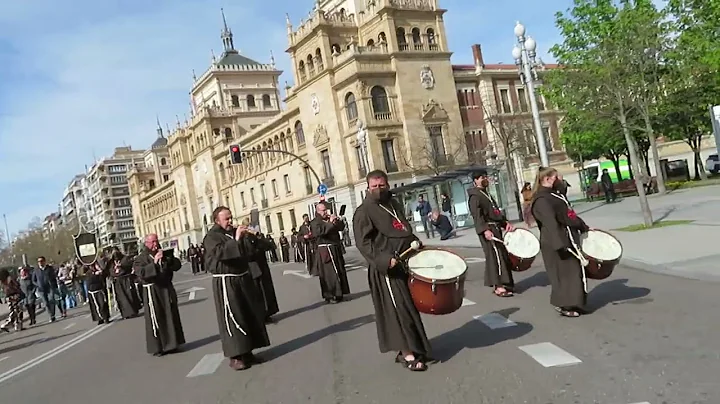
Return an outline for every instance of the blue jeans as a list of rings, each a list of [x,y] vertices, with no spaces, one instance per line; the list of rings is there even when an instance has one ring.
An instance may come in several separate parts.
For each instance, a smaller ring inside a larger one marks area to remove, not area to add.
[[[77,298],[75,289],[73,284],[68,285],[64,285],[60,286],[60,293],[63,298],[66,309],[73,308],[77,306]]]

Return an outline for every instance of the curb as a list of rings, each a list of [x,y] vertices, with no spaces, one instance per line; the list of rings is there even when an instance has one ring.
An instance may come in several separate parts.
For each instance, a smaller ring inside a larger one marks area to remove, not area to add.
[[[639,271],[664,275],[679,278],[701,281],[716,282],[720,282],[720,274],[714,275],[704,274],[677,270],[662,264],[652,264],[642,260],[634,258],[626,258],[621,258],[620,265]]]

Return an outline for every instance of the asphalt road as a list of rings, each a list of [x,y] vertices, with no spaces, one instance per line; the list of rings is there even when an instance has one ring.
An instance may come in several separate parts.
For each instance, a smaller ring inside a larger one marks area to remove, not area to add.
[[[157,359],[145,353],[143,318],[117,321],[105,326],[95,326],[87,316],[87,308],[76,309],[68,319],[47,325],[46,314],[39,315],[40,324],[23,332],[0,335],[0,395],[2,402],[31,404],[104,402],[108,404],[145,403],[163,404],[198,403],[288,404],[292,403],[341,404],[479,403],[536,404],[694,404],[720,402],[720,341],[716,325],[720,323],[720,302],[716,297],[716,285],[618,267],[608,281],[592,282],[589,300],[594,313],[577,319],[560,318],[549,304],[549,288],[539,259],[531,270],[515,276],[520,294],[512,298],[496,298],[482,284],[482,252],[478,249],[456,249],[457,253],[470,259],[466,289],[467,305],[451,315],[423,317],[439,363],[423,373],[411,373],[393,362],[393,354],[379,354],[366,277],[358,253],[352,248],[347,256],[353,300],[337,305],[321,305],[318,278],[307,279],[288,271],[301,269],[299,264],[279,264],[272,268],[281,308],[278,324],[268,326],[273,346],[259,353],[270,361],[244,372],[233,372],[222,357],[208,277],[179,273],[176,287],[180,294],[182,319],[188,343],[182,352]],[[190,301],[189,288],[202,288]]]

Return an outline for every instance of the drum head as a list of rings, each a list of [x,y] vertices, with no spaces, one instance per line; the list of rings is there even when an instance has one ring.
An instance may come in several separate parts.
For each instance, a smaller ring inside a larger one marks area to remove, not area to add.
[[[505,234],[504,239],[504,243],[508,252],[517,257],[527,259],[535,257],[540,251],[540,243],[536,236],[528,230],[519,228],[517,228]]]
[[[613,236],[607,232],[596,230],[591,230],[581,236],[581,243],[580,247],[584,254],[601,261],[611,261],[619,259],[622,255],[623,249],[619,241]]]
[[[412,256],[408,261],[408,269],[413,273],[423,278],[431,280],[452,280],[464,274],[467,269],[467,264],[463,258],[455,254],[445,250],[425,249]]]

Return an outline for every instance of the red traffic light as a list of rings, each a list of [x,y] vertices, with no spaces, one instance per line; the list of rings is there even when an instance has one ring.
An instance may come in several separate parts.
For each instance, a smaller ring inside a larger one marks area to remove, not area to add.
[[[243,158],[239,145],[235,144],[231,145],[230,146],[230,158],[231,164],[241,164],[242,162],[242,156]]]
[[[239,151],[239,147],[235,146],[230,150],[235,153]]]

